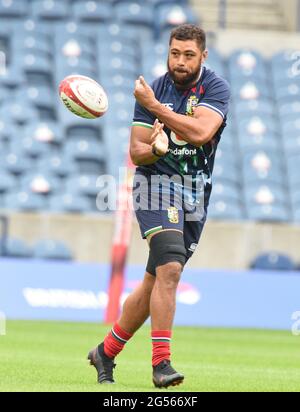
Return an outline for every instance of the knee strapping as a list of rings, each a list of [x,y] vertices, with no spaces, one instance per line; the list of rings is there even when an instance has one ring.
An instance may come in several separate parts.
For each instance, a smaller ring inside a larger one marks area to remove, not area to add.
[[[150,242],[150,251],[152,266],[157,267],[168,263],[175,262],[179,262],[183,268],[186,262],[186,258],[187,254],[182,233],[177,231],[167,230],[168,231],[163,231],[153,236]]]

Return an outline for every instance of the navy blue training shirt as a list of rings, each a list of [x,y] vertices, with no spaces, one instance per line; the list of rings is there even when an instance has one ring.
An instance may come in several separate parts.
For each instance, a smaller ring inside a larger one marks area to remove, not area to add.
[[[193,116],[193,108],[199,106],[206,107],[218,113],[223,119],[223,123],[211,141],[199,148],[192,145],[184,141],[180,136],[176,136],[174,132],[166,128],[164,129],[169,138],[169,152],[162,158],[156,162],[150,165],[137,167],[137,172],[145,172],[148,174],[165,174],[169,176],[176,175],[190,175],[194,177],[201,174],[205,176],[206,183],[211,184],[211,177],[213,168],[216,149],[226,124],[230,94],[229,85],[224,79],[218,76],[212,71],[203,66],[199,80],[194,88],[183,91],[177,90],[173,82],[168,73],[155,80],[151,86],[155,94],[156,99],[171,110],[179,114],[184,114],[188,116]],[[132,126],[140,126],[152,128],[155,121],[156,117],[137,102],[136,102],[133,122]]]

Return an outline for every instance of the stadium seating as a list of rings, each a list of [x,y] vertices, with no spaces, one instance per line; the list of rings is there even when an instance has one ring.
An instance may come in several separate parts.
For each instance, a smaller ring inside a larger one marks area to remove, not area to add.
[[[31,247],[29,246],[23,241],[19,239],[10,238],[6,239],[5,240],[0,238],[0,256],[4,257],[15,258],[32,258],[33,256],[33,251]]]
[[[135,101],[133,95],[134,81],[141,72],[149,82],[165,72],[170,30],[180,22],[196,22],[187,0],[119,0],[95,1],[72,0],[64,2],[57,0],[40,0],[24,1],[12,0],[0,3],[0,41],[7,58],[7,67],[0,77],[0,207],[9,209],[75,213],[90,213],[95,211],[96,179],[99,174],[108,173],[117,177],[119,167],[123,164],[128,149],[129,131]],[[214,182],[209,217],[217,219],[247,219],[283,222],[300,220],[300,202],[298,188],[300,181],[298,167],[300,160],[300,79],[293,70],[296,55],[294,50],[282,51],[267,59],[254,49],[237,49],[226,58],[215,48],[209,46],[209,56],[206,65],[228,79],[231,85],[232,95],[230,115],[215,159]],[[57,91],[60,80],[73,72],[96,78],[106,89],[109,99],[109,111],[99,122],[77,118],[66,110],[59,100]],[[47,193],[35,193],[30,186],[33,176],[42,176],[38,184],[51,187]]]
[[[296,265],[289,256],[280,253],[272,252],[264,253],[256,257],[250,265],[251,269],[261,270],[284,271],[291,271],[296,269]]]
[[[72,254],[71,252],[64,243],[50,239],[41,240],[34,245],[33,256],[38,259],[57,260],[66,260],[64,261],[72,260]]]

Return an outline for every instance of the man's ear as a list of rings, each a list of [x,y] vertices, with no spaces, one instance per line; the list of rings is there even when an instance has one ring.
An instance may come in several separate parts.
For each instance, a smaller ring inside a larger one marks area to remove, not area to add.
[[[205,61],[208,57],[208,49],[205,49],[202,54],[202,59]]]

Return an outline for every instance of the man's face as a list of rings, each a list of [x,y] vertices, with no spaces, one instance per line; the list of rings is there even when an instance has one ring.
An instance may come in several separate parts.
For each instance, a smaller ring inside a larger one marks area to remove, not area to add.
[[[192,85],[197,81],[200,74],[201,66],[207,56],[207,51],[201,51],[196,41],[197,40],[188,40],[184,41],[175,39],[173,39],[170,46],[169,50],[168,63],[168,68],[169,74],[175,84],[179,88],[187,88]]]

